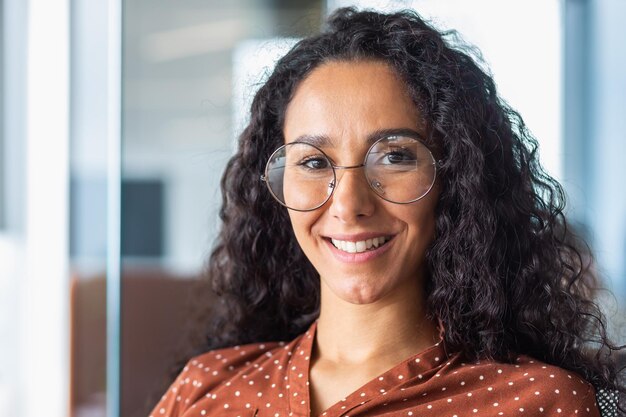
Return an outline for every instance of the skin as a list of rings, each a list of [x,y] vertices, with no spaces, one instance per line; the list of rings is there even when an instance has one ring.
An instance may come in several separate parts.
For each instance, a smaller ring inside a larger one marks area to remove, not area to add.
[[[439,193],[436,185],[422,200],[404,205],[390,203],[378,197],[369,187],[362,169],[338,170],[339,181],[333,196],[325,205],[311,212],[288,211],[298,243],[321,276],[321,307],[309,378],[311,398],[312,415],[317,415],[377,376],[411,356],[431,346],[439,340],[437,326],[426,316],[424,291],[425,271],[425,252],[434,239],[436,205]],[[312,135],[326,138],[323,149],[336,165],[350,166],[361,164],[370,145],[366,138],[380,129],[411,129],[426,137],[427,129],[403,82],[388,64],[373,61],[341,62],[326,63],[314,70],[298,87],[285,115],[284,134],[287,143]],[[336,258],[328,244],[327,237],[371,232],[394,236],[387,251],[375,258],[359,263],[349,263]]]

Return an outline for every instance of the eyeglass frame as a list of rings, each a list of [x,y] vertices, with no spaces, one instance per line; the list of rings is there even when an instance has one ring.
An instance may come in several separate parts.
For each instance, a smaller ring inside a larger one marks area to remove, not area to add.
[[[316,210],[325,205],[333,195],[338,184],[336,169],[345,170],[366,167],[367,160],[372,149],[380,142],[395,137],[406,137],[416,141],[426,148],[431,158],[434,171],[433,179],[428,189],[423,195],[416,199],[406,202],[398,202],[390,200],[382,196],[375,190],[373,185],[368,181],[369,188],[380,198],[390,203],[403,205],[417,202],[427,196],[433,188],[437,178],[438,169],[443,163],[442,159],[436,160],[430,148],[425,144],[423,140],[413,135],[401,134],[382,136],[370,145],[364,157],[363,163],[349,166],[335,165],[332,160],[322,149],[317,146],[305,141],[296,141],[284,144],[279,147],[271,153],[265,166],[264,174],[261,174],[259,179],[264,182],[273,198],[280,204],[288,209],[300,212],[308,212]],[[326,159],[329,163],[333,171],[333,180],[327,185],[332,189],[324,201],[316,207],[309,209],[298,209],[290,207],[283,203],[274,192],[269,184],[268,167],[273,156],[282,149],[289,145],[302,144],[310,146],[318,150]]]

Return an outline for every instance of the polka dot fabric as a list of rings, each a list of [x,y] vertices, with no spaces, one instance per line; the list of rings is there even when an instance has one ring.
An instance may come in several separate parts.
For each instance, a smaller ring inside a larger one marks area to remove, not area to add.
[[[447,355],[442,342],[430,348],[404,361],[366,384],[322,413],[323,417],[407,416],[432,417],[502,417],[568,416],[599,417],[593,387],[574,373],[520,355],[512,365],[491,361],[465,362],[459,354]],[[309,382],[309,365],[316,326],[315,322],[307,332],[289,343],[274,343],[254,344],[212,351],[192,359],[187,365],[153,410],[150,417],[169,417],[173,416],[196,417],[220,416],[231,417],[267,417],[310,416]]]

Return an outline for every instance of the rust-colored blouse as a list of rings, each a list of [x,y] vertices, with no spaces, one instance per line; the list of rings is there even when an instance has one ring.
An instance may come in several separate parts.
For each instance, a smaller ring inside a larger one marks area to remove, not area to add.
[[[320,414],[325,417],[403,416],[440,417],[527,416],[563,417],[568,416],[599,417],[594,388],[576,374],[538,361],[526,356],[520,356],[513,365],[491,361],[465,362],[460,354],[447,355],[442,342],[405,360],[369,382]],[[182,416],[187,417],[223,416],[228,417],[265,417],[310,416],[308,380],[310,360],[316,326],[315,322],[307,332],[289,343],[273,343],[253,344],[212,351],[196,357],[190,361],[153,410],[150,417]]]

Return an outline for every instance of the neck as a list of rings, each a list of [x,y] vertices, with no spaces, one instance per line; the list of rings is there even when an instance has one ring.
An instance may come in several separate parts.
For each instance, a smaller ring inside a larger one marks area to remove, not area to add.
[[[413,355],[431,346],[439,340],[436,324],[426,316],[425,302],[422,292],[418,286],[409,290],[405,289],[375,302],[363,305],[349,303],[336,297],[322,282],[321,295],[321,309],[317,329],[315,350],[318,359],[335,363],[359,365],[365,363],[379,363],[381,367],[392,366]]]

